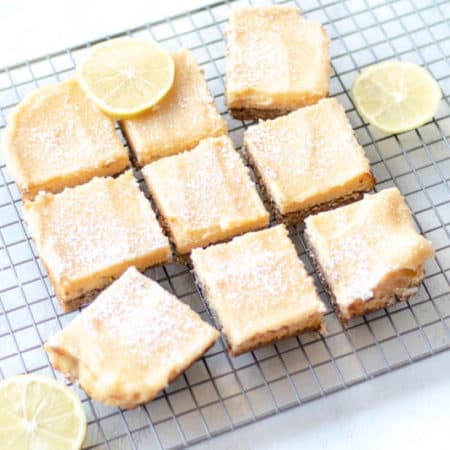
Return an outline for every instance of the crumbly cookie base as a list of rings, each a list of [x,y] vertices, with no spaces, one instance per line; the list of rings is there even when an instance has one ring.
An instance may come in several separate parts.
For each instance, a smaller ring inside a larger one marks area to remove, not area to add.
[[[64,313],[67,313],[93,302],[100,293],[114,282],[118,278],[122,275],[122,273],[117,276],[113,277],[108,277],[108,280],[103,287],[98,288],[90,290],[77,297],[67,300],[63,300],[57,297],[60,305]],[[141,272],[143,272],[151,267],[153,267],[156,265],[151,265],[144,268],[137,269]],[[159,264],[164,264],[164,262],[160,262]],[[51,276],[50,279],[53,283]]]
[[[95,299],[103,289],[95,289],[90,291],[89,291],[79,297],[65,301],[60,300],[59,302],[62,309],[65,314],[79,308],[84,305],[88,304],[95,300]],[[109,285],[108,284],[105,288]]]
[[[249,340],[239,345],[234,347],[228,342],[228,351],[230,355],[237,356],[249,351],[271,344],[283,339],[301,334],[305,332],[317,332],[324,333],[324,327],[322,321],[322,314],[316,314],[306,321],[302,321],[301,325],[284,326],[275,330],[270,330],[263,333],[259,333]]]
[[[294,110],[295,109],[271,109],[249,108],[230,108],[229,111],[232,117],[239,120],[254,120],[263,119],[261,120],[273,119],[280,116],[285,115]]]
[[[283,223],[287,226],[295,225],[304,221],[304,219],[310,215],[340,207],[354,202],[361,199],[366,191],[356,191],[349,194],[327,202],[320,203],[304,209],[283,215],[272,202],[270,206],[273,211],[271,211],[278,222]]]

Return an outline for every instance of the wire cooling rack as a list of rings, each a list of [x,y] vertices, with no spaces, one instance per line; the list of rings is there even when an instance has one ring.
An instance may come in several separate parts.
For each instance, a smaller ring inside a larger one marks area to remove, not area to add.
[[[395,185],[401,190],[414,214],[417,227],[434,245],[436,257],[426,265],[427,276],[418,294],[409,302],[356,319],[344,327],[339,323],[322,288],[319,293],[328,307],[326,337],[311,332],[234,358],[229,357],[221,340],[153,402],[132,411],[110,408],[89,399],[78,389],[88,417],[86,448],[130,449],[171,448],[184,447],[358,383],[450,348],[450,197],[449,193],[450,149],[448,139],[450,132],[450,26],[450,5],[448,1],[335,1],[305,0],[298,3],[305,17],[323,22],[330,36],[333,71],[329,90],[345,108],[360,142],[364,147],[378,181],[377,190]],[[79,313],[62,314],[44,269],[21,218],[21,201],[16,185],[8,178],[4,163],[0,165],[0,377],[27,372],[39,372],[59,377],[51,368],[41,344]],[[398,58],[423,64],[434,74],[444,92],[441,108],[433,121],[419,129],[396,136],[386,136],[364,123],[355,110],[348,92],[351,81],[363,66],[388,58]],[[222,2],[121,33],[117,35],[151,36],[173,50],[182,46],[191,48],[203,68],[221,113],[228,121],[230,135],[239,150],[243,131],[251,123],[233,120],[228,114],[224,102],[224,30],[231,4]],[[0,70],[0,132],[3,133],[7,116],[22,97],[37,87],[72,76],[75,65],[94,41],[56,53]],[[188,268],[174,264],[147,272],[211,322],[206,306]],[[313,269],[305,253],[301,230],[292,228],[291,233],[301,258],[312,274]]]

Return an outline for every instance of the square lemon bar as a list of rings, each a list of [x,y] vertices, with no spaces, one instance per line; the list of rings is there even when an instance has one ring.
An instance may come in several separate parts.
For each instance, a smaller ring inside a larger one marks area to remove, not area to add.
[[[250,120],[274,118],[303,106],[315,103],[327,95],[330,72],[330,61],[328,49],[328,38],[324,29],[320,24],[303,19],[296,7],[278,5],[263,7],[242,7],[234,9],[230,16],[227,33],[228,42],[226,76],[227,74],[226,93],[228,107],[232,116],[238,119]]]
[[[308,217],[305,221],[306,225],[305,236],[317,269],[334,303],[339,317],[344,322],[355,316],[364,314],[408,299],[416,293],[424,277],[424,262],[434,254],[431,244],[414,229],[411,213],[398,189],[391,188],[372,195],[366,194],[362,200],[340,208]]]
[[[180,260],[185,260],[192,249],[228,239],[238,234],[264,227],[268,224],[269,215],[265,208],[249,175],[249,171],[244,164],[229,138],[224,136],[217,138],[211,138],[204,140],[193,150],[159,160],[144,167],[143,173],[150,192],[160,212],[163,225],[175,245]]]
[[[219,136],[227,132],[226,122],[217,111],[213,98],[209,90],[202,71],[189,50],[183,49],[173,54],[175,66],[175,76],[174,83],[166,97],[151,110],[136,118],[121,121],[121,127],[134,153],[138,165],[143,166],[159,158],[175,154],[193,148],[203,139],[208,137]]]
[[[74,79],[43,87],[34,92],[18,105],[7,124],[4,146],[6,162],[10,173],[25,200],[33,199],[39,191],[43,191],[56,193],[67,187],[83,184],[96,176],[114,175],[123,171],[130,165],[127,152],[115,129],[114,121],[106,116],[88,99]]]
[[[244,136],[244,145],[247,157],[269,202],[276,219],[289,225],[300,222],[310,214],[329,209],[360,199],[364,192],[370,191],[376,183],[370,170],[369,163],[362,148],[358,143],[342,106],[333,98],[321,99],[317,104],[303,108],[276,119],[263,121],[247,130]]]
[[[99,291],[124,272],[129,266],[134,265],[141,270],[154,265],[167,262],[171,259],[171,252],[168,240],[162,231],[148,201],[140,190],[131,170],[116,178],[95,178],[86,184],[65,190],[58,194],[39,194],[34,201],[26,203],[23,208],[23,215],[62,308],[66,313],[92,300]]]
[[[94,303],[90,305],[61,331],[49,339],[45,345],[53,366],[72,381],[77,381],[89,396],[108,405],[133,408],[152,399],[178,375],[204,354],[215,342],[219,334],[216,330],[201,319],[197,314],[154,281],[139,273],[134,267],[130,267],[122,276],[100,294]]]
[[[317,295],[312,277],[307,274],[284,225],[279,225],[272,228],[239,236],[227,243],[214,245],[205,249],[194,249],[191,256],[196,276],[201,286],[204,295],[216,316],[228,341],[230,354],[236,355],[289,336],[295,335],[307,330],[321,330],[325,307]]]

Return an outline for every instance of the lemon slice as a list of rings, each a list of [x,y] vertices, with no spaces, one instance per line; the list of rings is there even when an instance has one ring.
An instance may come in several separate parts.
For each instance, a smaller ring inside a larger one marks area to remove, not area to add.
[[[0,381],[0,448],[11,450],[30,450],[34,449],[59,450],[80,450],[86,434],[86,418],[83,407],[77,395],[62,383],[53,379],[40,375],[19,375]]]
[[[351,88],[351,94],[358,112],[368,122],[383,132],[396,134],[416,128],[431,120],[437,112],[442,95],[439,85],[430,73],[422,67],[412,63],[392,60],[372,65],[363,69],[355,79]]]
[[[108,115],[117,118],[129,118],[137,115],[149,109],[161,100],[167,93],[173,84],[175,67],[171,55],[158,44],[149,39],[125,38],[117,38],[95,45],[91,50],[87,58],[79,67],[77,71],[78,80],[83,90],[102,111]]]

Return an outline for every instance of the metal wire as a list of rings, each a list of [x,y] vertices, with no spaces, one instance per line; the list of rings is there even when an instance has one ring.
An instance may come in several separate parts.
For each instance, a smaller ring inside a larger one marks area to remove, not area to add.
[[[230,357],[222,340],[151,403],[132,411],[109,408],[79,393],[87,412],[88,422],[87,448],[180,448],[236,429],[248,423],[324,396],[450,348],[450,147],[449,143],[450,125],[450,31],[448,25],[450,7],[447,1],[424,2],[378,0],[344,1],[298,0],[297,4],[305,17],[323,22],[330,36],[333,72],[329,90],[344,106],[359,140],[365,149],[378,180],[377,190],[394,184],[401,190],[413,212],[418,230],[433,242],[437,255],[426,267],[426,279],[417,296],[394,307],[372,313],[341,326],[322,287],[319,292],[328,307],[326,318],[329,332],[325,337],[310,332],[235,358]],[[19,373],[42,372],[58,378],[41,346],[49,336],[64,326],[77,313],[61,314],[50,284],[21,218],[21,200],[15,184],[8,178],[4,163],[0,161],[0,378]],[[398,58],[417,62],[429,68],[441,85],[444,97],[440,111],[430,123],[419,129],[396,136],[383,136],[361,119],[355,109],[348,90],[352,79],[361,68],[370,63],[388,58]],[[227,113],[224,98],[224,29],[233,2],[226,1],[113,35],[150,35],[170,48],[190,47],[205,70],[205,75],[221,113],[228,121],[230,135],[240,150],[243,130],[252,123],[233,120]],[[0,70],[0,134],[4,132],[7,116],[24,95],[42,85],[70,77],[76,64],[93,41]],[[208,321],[213,320],[189,267],[173,264],[146,272],[191,306]],[[291,229],[291,235],[307,268],[314,273],[306,255],[301,228]]]

